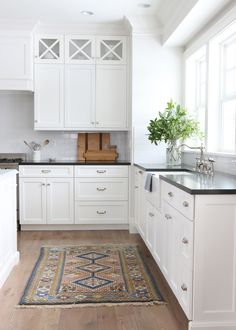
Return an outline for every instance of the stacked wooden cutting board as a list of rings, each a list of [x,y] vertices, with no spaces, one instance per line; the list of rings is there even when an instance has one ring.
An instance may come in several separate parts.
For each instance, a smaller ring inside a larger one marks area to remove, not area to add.
[[[114,161],[118,158],[118,154],[116,151],[116,146],[114,145],[110,145],[110,133],[78,133],[78,160],[91,161]]]

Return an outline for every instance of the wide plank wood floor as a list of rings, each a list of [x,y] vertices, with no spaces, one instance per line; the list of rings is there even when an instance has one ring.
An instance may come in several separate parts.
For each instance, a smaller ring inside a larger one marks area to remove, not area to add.
[[[20,253],[20,264],[16,266],[5,284],[0,291],[0,329],[3,330],[187,330],[187,320],[176,300],[150,254],[139,235],[134,234],[130,235],[127,231],[68,231],[66,232],[20,232],[18,236],[18,245]],[[17,305],[39,254],[40,247],[46,245],[72,245],[96,243],[116,243],[127,242],[138,243],[145,257],[145,261],[151,270],[152,274],[157,280],[158,286],[168,305],[143,306],[86,307],[80,308],[65,309],[55,308],[32,308],[28,309],[18,308]]]

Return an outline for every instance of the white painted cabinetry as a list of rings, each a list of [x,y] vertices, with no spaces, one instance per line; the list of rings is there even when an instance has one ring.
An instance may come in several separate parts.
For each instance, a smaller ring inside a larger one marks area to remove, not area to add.
[[[82,127],[86,128],[95,127],[95,65],[66,65],[65,68],[65,128],[75,128]]]
[[[127,99],[126,92],[127,94],[126,77],[126,66],[122,65],[99,65],[96,69],[96,127],[99,128],[107,128],[105,129],[114,128],[121,129],[127,127]]]
[[[49,64],[56,63],[63,63],[64,59],[64,36],[59,34],[54,34],[50,35],[46,34],[47,35],[36,35],[35,38],[35,63],[45,63]]]
[[[35,103],[34,107],[35,111],[34,120],[34,125],[36,129],[42,128],[46,129],[57,128],[64,128],[64,69],[63,65],[57,64],[49,65],[51,64],[35,64]]]
[[[128,224],[128,166],[75,166],[75,223],[80,224]]]
[[[31,34],[23,35],[16,36],[11,34],[1,35],[0,38],[0,90],[26,90],[33,91],[33,66],[32,43],[32,38]]]
[[[12,169],[11,173],[5,174],[4,170],[0,170],[0,201],[1,199],[0,208],[0,288],[1,288],[14,266],[18,263],[19,259],[19,253],[17,250],[17,233],[16,210],[16,176],[17,172]]]
[[[88,130],[97,129],[124,130],[128,128],[127,117],[127,94],[126,51],[126,37],[101,37],[70,35],[65,36],[65,47],[64,44],[64,36],[60,35],[54,35],[50,36],[36,36],[35,81],[35,129],[42,130],[48,129],[53,130],[76,130],[84,129]]]
[[[67,176],[62,177],[61,175],[57,176],[57,167],[50,168],[48,167],[20,166],[20,222],[22,225],[29,224],[74,224],[74,188],[73,175],[69,174],[73,172],[73,167],[68,165]],[[35,176],[29,176],[30,174],[36,172]]]
[[[236,299],[236,271],[236,233],[235,229],[236,225],[236,195],[191,195],[173,185],[161,180],[161,189],[154,189],[153,193],[137,193],[138,169],[135,167],[135,210],[146,209],[146,231],[145,236],[139,224],[139,212],[135,212],[135,218],[137,229],[144,240],[185,313],[189,321],[189,330],[236,330],[236,308],[234,303]],[[154,200],[161,200],[161,207],[155,206]]]

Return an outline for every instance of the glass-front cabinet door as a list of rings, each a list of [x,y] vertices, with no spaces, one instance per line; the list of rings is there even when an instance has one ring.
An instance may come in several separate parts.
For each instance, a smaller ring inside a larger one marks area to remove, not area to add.
[[[71,64],[94,64],[95,62],[95,37],[85,36],[72,35],[68,36],[68,34],[65,38],[65,59],[66,63]]]
[[[99,64],[126,64],[126,37],[108,36],[110,37],[107,36],[103,37],[98,37],[97,40],[97,52],[98,56],[96,62]]]
[[[41,36],[36,36],[35,43],[35,62],[38,63],[63,63],[64,59],[63,48],[63,35],[39,35]]]

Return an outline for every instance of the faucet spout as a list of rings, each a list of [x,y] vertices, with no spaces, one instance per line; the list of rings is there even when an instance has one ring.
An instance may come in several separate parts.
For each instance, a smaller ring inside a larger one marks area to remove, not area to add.
[[[200,150],[200,161],[201,163],[204,159],[203,154],[203,150],[206,148],[202,145],[204,144],[202,142],[200,146],[196,146],[192,147],[184,143],[180,145],[182,146],[180,147],[185,146],[190,149],[195,150]]]

